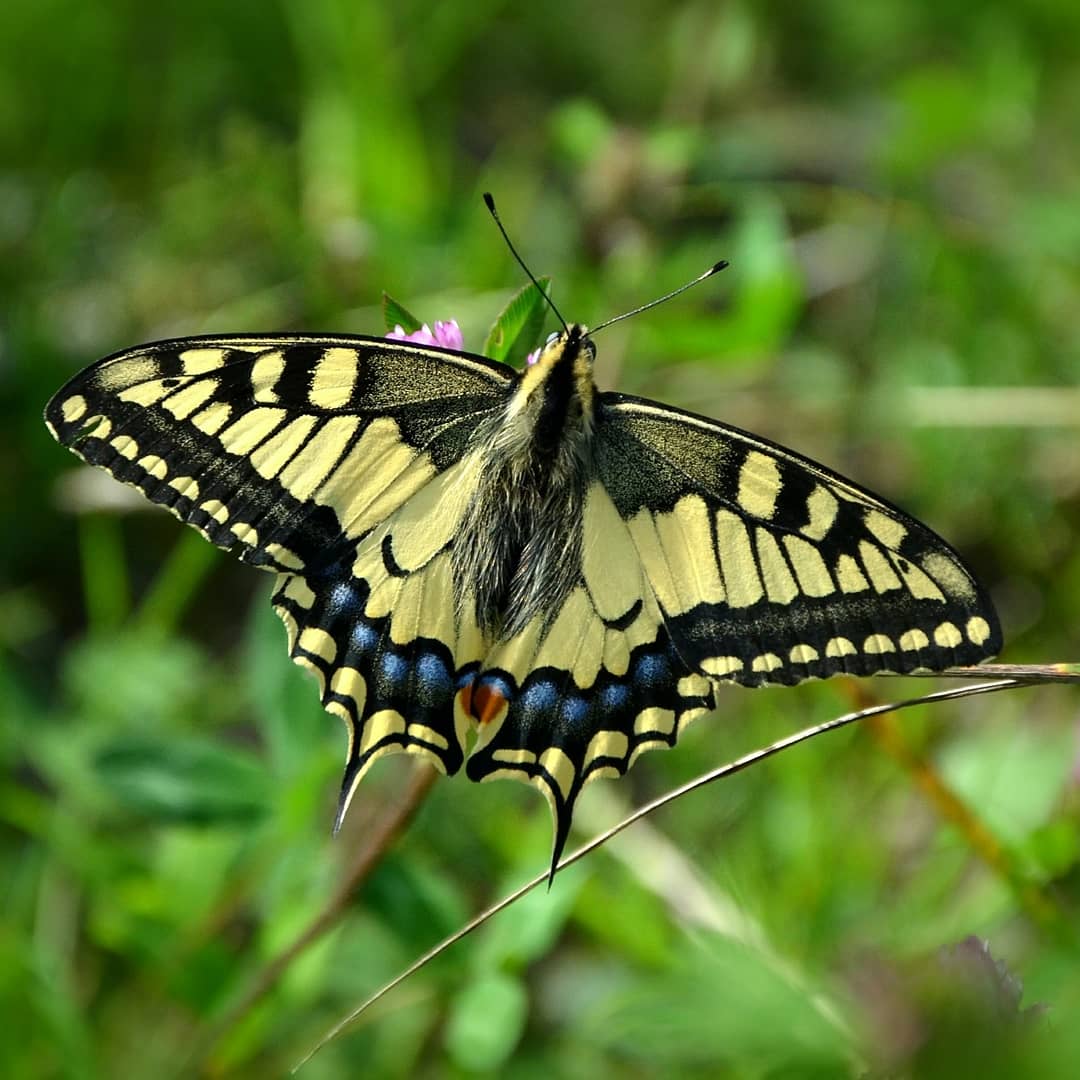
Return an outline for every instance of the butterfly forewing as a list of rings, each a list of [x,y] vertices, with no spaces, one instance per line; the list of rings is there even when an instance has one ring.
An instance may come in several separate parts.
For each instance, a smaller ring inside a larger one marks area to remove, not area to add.
[[[459,667],[482,652],[475,627],[453,605],[445,551],[452,539],[455,509],[466,495],[461,483],[471,466],[462,462],[475,424],[501,406],[513,379],[508,369],[481,358],[379,339],[283,337],[187,339],[147,346],[110,357],[72,379],[47,406],[46,420],[57,439],[92,464],[101,466],[247,561],[279,573],[273,604],[287,625],[293,658],[317,674],[326,707],[346,721],[350,738],[347,792],[372,760],[391,749],[429,754],[441,768],[453,773],[462,763],[461,732],[455,724],[451,698]]]
[[[975,663],[994,654],[1000,646],[1000,631],[992,605],[954,551],[930,530],[891,505],[807,459],[744,432],[646,400],[604,394],[597,419],[596,466],[654,590],[676,651],[697,673],[752,686],[846,673],[907,672]]]

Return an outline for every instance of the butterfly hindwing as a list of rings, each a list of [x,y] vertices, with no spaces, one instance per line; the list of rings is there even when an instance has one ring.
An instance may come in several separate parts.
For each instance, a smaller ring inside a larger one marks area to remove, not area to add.
[[[379,339],[279,337],[190,339],[147,346],[108,358],[72,379],[47,406],[46,419],[56,438],[92,464],[101,466],[245,560],[280,574],[273,604],[287,626],[292,657],[317,675],[326,707],[346,721],[350,742],[342,809],[365,767],[386,751],[405,750],[426,754],[448,773],[462,764],[462,733],[453,716],[452,699],[458,668],[482,652],[474,622],[455,611],[446,553],[475,463],[461,461],[476,423],[501,405],[513,381],[506,368],[481,358]]]
[[[463,668],[473,668],[484,650],[484,641],[471,610],[455,604],[450,551],[479,461],[471,454],[461,461],[449,467],[365,536],[347,561],[302,576],[284,575],[274,594],[274,606],[287,625],[292,657],[318,677],[325,709],[344,720],[350,738],[338,817],[339,824],[358,783],[370,765],[384,754],[403,751],[428,755],[441,770],[452,775],[460,767],[470,718],[454,703]]]
[[[555,820],[554,867],[567,837],[575,801],[585,784],[594,779],[623,775],[644,750],[673,746],[685,725],[714,707],[712,683],[689,668],[674,647],[648,578],[611,500],[601,484],[593,482],[586,491],[582,518],[583,534],[578,583],[558,610],[537,620],[487,654],[468,691],[481,734],[467,764],[467,775],[476,780],[509,777],[531,781],[547,797]]]
[[[699,674],[753,686],[847,673],[906,672],[975,663],[998,651],[1001,635],[991,603],[951,548],[931,531],[888,503],[801,456],[738,430],[646,400],[611,394],[602,396],[597,425],[596,462],[654,590],[676,651]]]

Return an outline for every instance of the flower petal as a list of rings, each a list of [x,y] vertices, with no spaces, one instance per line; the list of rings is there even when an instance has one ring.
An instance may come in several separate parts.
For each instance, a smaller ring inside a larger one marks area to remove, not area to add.
[[[407,334],[401,325],[395,325],[394,329],[385,335],[388,340],[399,340],[428,345],[433,345],[456,350],[462,350],[464,345],[463,336],[456,320],[436,321],[434,332],[427,324],[423,324],[420,329]]]
[[[463,335],[455,319],[447,321],[436,321],[434,335],[436,343],[450,349],[459,350],[464,348]]]

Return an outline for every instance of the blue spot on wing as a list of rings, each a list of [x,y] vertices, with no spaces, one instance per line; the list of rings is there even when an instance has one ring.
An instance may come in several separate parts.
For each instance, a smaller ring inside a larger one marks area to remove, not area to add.
[[[529,684],[521,695],[519,702],[520,708],[527,714],[546,714],[550,715],[558,704],[559,692],[551,681],[546,679],[540,679]]]
[[[432,653],[422,653],[415,662],[416,684],[416,697],[420,704],[430,707],[436,707],[448,704],[453,691],[453,679],[444,660]]]
[[[561,719],[567,724],[574,726],[580,725],[587,719],[589,712],[589,704],[584,698],[576,696],[563,698],[560,710]]]
[[[409,665],[405,658],[395,653],[387,652],[380,659],[381,673],[389,684],[398,684],[404,681],[409,671]]]
[[[604,687],[600,694],[600,702],[605,711],[615,711],[623,709],[631,698],[631,690],[625,683],[617,682]]]
[[[374,627],[364,621],[358,621],[352,629],[350,640],[352,647],[359,652],[368,652],[374,650],[379,643],[380,635]]]
[[[635,681],[651,686],[658,686],[671,678],[671,667],[667,658],[660,654],[654,653],[645,653],[638,658],[634,666],[634,675]]]
[[[336,584],[330,589],[327,604],[327,611],[331,618],[335,618],[353,616],[360,612],[364,597],[353,581]]]
[[[434,689],[449,692],[454,684],[446,665],[440,657],[427,653],[420,656],[416,664],[418,676],[421,683]]]

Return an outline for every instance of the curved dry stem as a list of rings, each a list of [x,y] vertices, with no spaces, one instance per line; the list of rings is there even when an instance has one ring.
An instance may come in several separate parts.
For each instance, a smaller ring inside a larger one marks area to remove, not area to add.
[[[284,971],[306,950],[337,924],[360,888],[411,821],[422,804],[438,774],[429,764],[418,764],[401,798],[377,818],[365,836],[365,841],[324,906],[293,941],[267,962],[254,976],[244,992],[196,1042],[188,1058],[189,1064],[205,1062],[221,1039],[237,1027],[258,1003],[274,986]]]
[[[898,702],[869,706],[802,730],[714,769],[646,804],[617,824],[562,859],[555,870],[561,870],[575,863],[634,823],[690,792],[745,769],[783,751],[824,733],[842,728],[860,720],[881,716],[916,706],[1045,683],[1080,682],[1080,664],[1061,663],[1042,665],[982,665],[972,668],[953,668],[935,675],[957,678],[990,677],[991,681],[941,691]],[[453,934],[441,941],[334,1025],[293,1068],[294,1073],[304,1066],[315,1054],[355,1021],[370,1007],[436,957],[533,889],[549,879],[546,870],[471,920]]]

